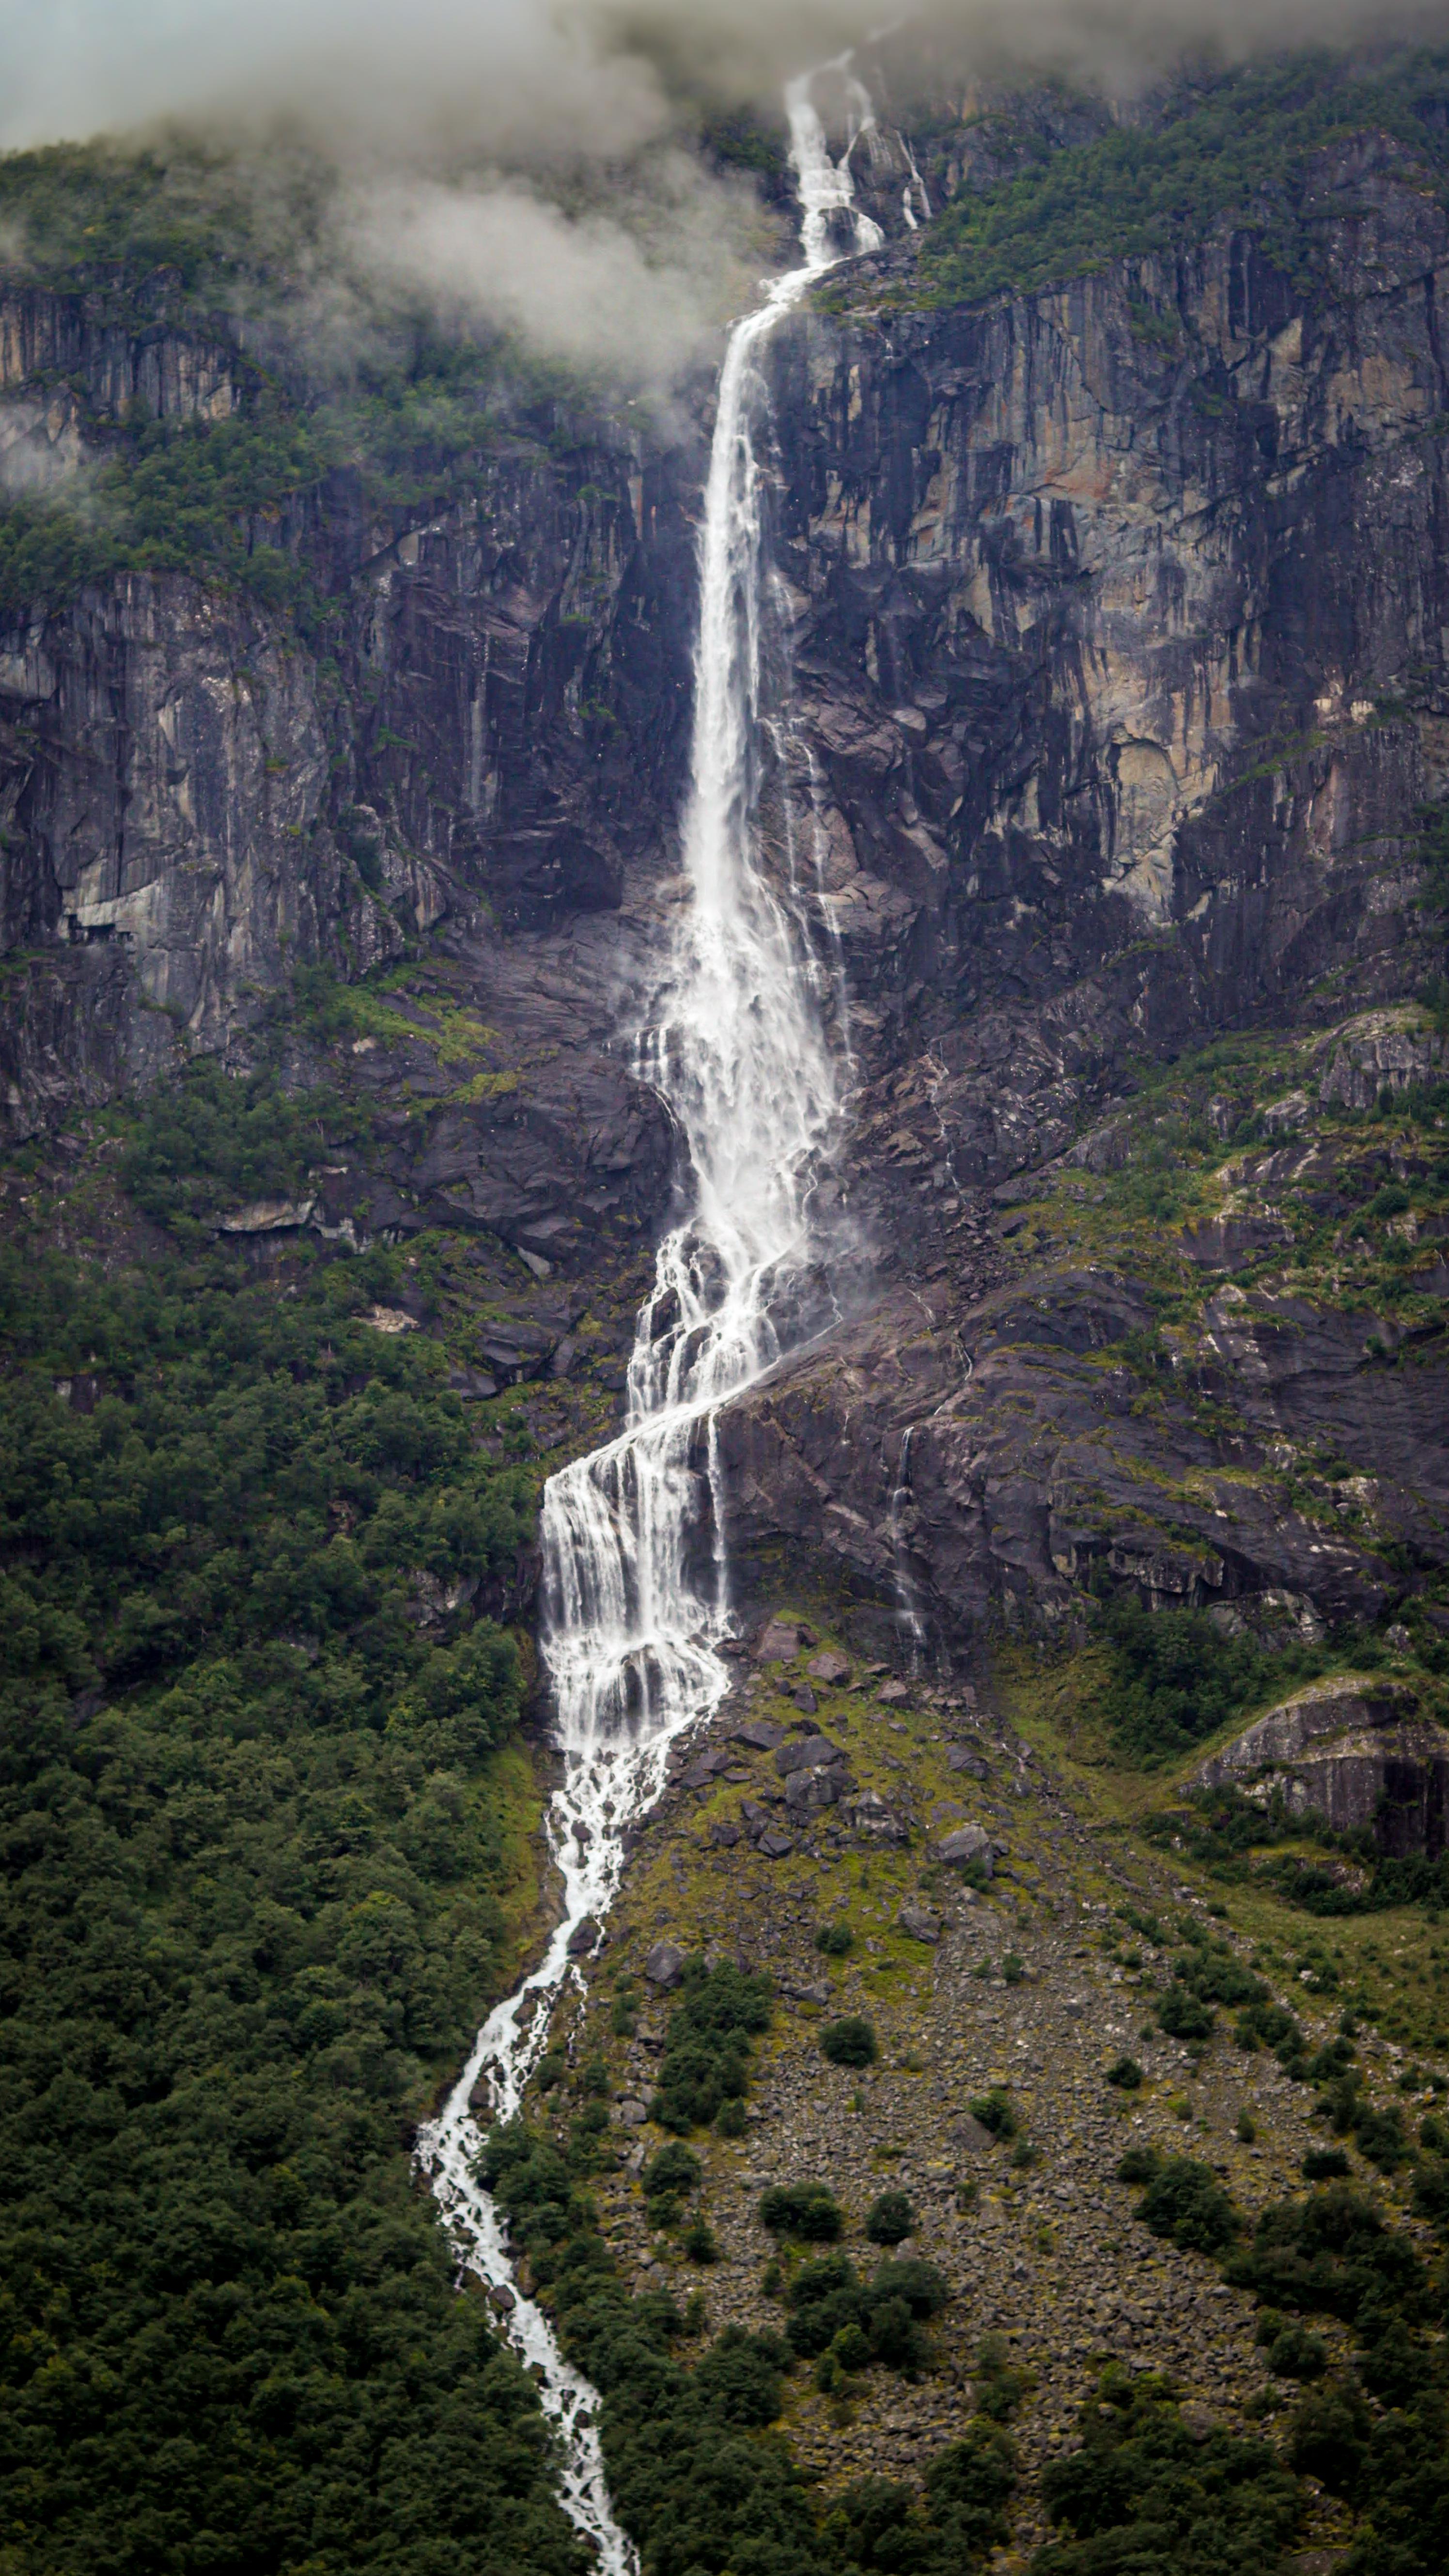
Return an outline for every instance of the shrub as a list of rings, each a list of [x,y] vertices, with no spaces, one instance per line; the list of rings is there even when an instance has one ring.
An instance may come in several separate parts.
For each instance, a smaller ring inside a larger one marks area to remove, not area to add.
[[[822,1954],[831,1957],[842,1958],[850,1954],[854,1946],[854,1934],[848,1922],[838,1920],[818,1926],[814,1938],[814,1947]]]
[[[1303,2155],[1301,2169],[1306,2179],[1315,2182],[1346,2177],[1350,2172],[1350,2160],[1342,2148],[1311,2148]]]
[[[1079,2447],[1046,2467],[1042,2494],[1052,2520],[1067,2527],[1073,2538],[1057,2540],[1035,2563],[1044,2576],[1137,2576],[1252,2576],[1255,2569],[1276,2567],[1297,2533],[1302,2513],[1302,2493],[1268,2444],[1185,2425],[1168,2383],[1154,2374],[1134,2375],[1113,2364],[1081,2414]]]
[[[759,2202],[760,2221],[773,2233],[806,2242],[823,2243],[837,2242],[843,2232],[843,2215],[830,2189],[820,2182],[805,2181],[768,2188]]]
[[[913,2232],[916,2222],[911,2202],[903,2191],[892,2189],[881,2193],[873,2203],[867,2215],[865,2231],[868,2238],[877,2244],[892,2245],[900,2242]]]
[[[1327,2368],[1328,2352],[1322,2338],[1311,2333],[1298,2323],[1283,2328],[1273,2339],[1267,2350],[1267,2365],[1274,2375],[1308,2380],[1321,2377]]]
[[[675,2140],[665,2145],[644,2169],[641,2178],[644,2193],[650,2201],[687,2194],[699,2185],[702,2170],[698,2158],[686,2147]]]
[[[1210,2037],[1214,2027],[1214,2015],[1200,1999],[1186,1987],[1175,1983],[1167,1989],[1158,2007],[1158,2023],[1166,2035],[1190,2042],[1205,2040]]]
[[[1142,2068],[1136,2060],[1125,2054],[1119,2056],[1107,2071],[1106,2082],[1125,2091],[1137,2090],[1141,2086],[1143,2079]]]
[[[842,2067],[861,2068],[873,2064],[879,2055],[874,2029],[868,2020],[857,2016],[844,2016],[824,2025],[820,2037],[821,2051],[831,2063]]]
[[[1170,2158],[1156,2163],[1148,2176],[1144,2197],[1138,2212],[1151,2231],[1185,2249],[1221,2255],[1235,2242],[1243,2224],[1227,2192],[1208,2167],[1189,2158]]]
[[[790,2287],[787,2341],[802,2358],[817,2359],[829,2353],[845,2369],[863,2368],[866,2361],[884,2363],[909,2372],[921,2366],[927,2354],[920,2327],[944,2305],[949,2293],[936,2268],[918,2260],[883,2261],[869,2281],[862,2281],[847,2256],[838,2253],[804,2266]]]
[[[685,1963],[682,1999],[671,2014],[661,2063],[659,2088],[651,2102],[651,2115],[661,2126],[681,2134],[716,2119],[726,2102],[742,2100],[747,2090],[748,2063],[753,2037],[769,2027],[771,1987],[767,1977],[744,1972],[728,1961],[709,1969],[701,1957]]]
[[[994,2086],[984,2095],[972,2099],[969,2106],[972,2116],[995,2138],[1003,2141],[1016,2137],[1019,2127],[1018,2116],[1007,2092],[1001,2087]]]

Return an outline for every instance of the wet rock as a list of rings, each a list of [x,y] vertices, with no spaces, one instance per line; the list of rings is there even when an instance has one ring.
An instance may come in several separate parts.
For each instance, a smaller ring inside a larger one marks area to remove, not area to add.
[[[662,1940],[649,1951],[643,1964],[643,1974],[651,1984],[663,1991],[670,1991],[681,1983],[686,1954],[677,1944]]]
[[[870,1841],[889,1847],[905,1848],[910,1842],[910,1829],[905,1819],[874,1791],[865,1791],[851,1801],[848,1810],[850,1822],[857,1834]]]
[[[980,1755],[969,1747],[954,1746],[947,1753],[947,1767],[950,1772],[982,1779],[989,1777],[989,1767]]]
[[[843,1748],[816,1731],[796,1740],[781,1743],[775,1752],[775,1768],[784,1778],[799,1771],[846,1763],[848,1757]]]
[[[517,2306],[517,2298],[515,2292],[505,2284],[496,2284],[490,2288],[487,2294],[489,2304],[501,2315],[511,2314]]]
[[[949,1866],[964,1866],[975,1863],[981,1865],[989,1878],[993,1871],[993,1848],[991,1836],[981,1826],[965,1825],[954,1829],[941,1838],[936,1847],[939,1858]]]
[[[793,1822],[821,1813],[839,1803],[844,1795],[844,1781],[833,1768],[812,1768],[793,1772],[787,1780],[785,1794],[787,1810]]]
[[[570,1935],[567,1945],[567,1954],[576,1959],[591,1955],[600,1942],[603,1926],[592,1916],[585,1916]]]
[[[832,1649],[826,1649],[811,1658],[806,1667],[810,1680],[825,1687],[843,1687],[851,1680],[852,1667],[847,1657]]]
[[[909,1938],[933,1946],[939,1942],[942,1929],[941,1918],[924,1905],[908,1899],[900,1908],[896,1918],[897,1925]]]
[[[717,1777],[727,1769],[730,1757],[724,1749],[716,1748],[700,1756],[688,1765],[680,1775],[681,1785],[693,1789],[704,1789],[711,1785]]]

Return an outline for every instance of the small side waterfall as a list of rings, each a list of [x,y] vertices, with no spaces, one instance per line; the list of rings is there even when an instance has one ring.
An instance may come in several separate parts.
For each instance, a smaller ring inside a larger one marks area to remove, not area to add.
[[[499,2216],[474,2172],[483,2138],[471,2106],[481,2084],[493,2121],[512,2117],[546,2039],[547,2003],[569,1975],[572,1936],[608,1911],[622,1870],[624,1828],[661,1790],[669,1741],[718,1706],[728,1678],[717,1649],[730,1618],[715,1414],[830,1312],[809,1205],[837,1115],[838,1069],[815,1006],[818,977],[791,890],[775,888],[760,861],[758,806],[765,725],[767,567],[759,436],[767,413],[759,356],[773,328],[817,273],[882,238],[855,206],[848,151],[833,161],[807,74],[786,89],[804,264],[771,284],[765,303],[732,331],[720,379],[704,513],[690,797],[684,819],[684,859],[692,890],[641,1055],[642,1070],[670,1102],[689,1150],[693,1207],[659,1247],[653,1291],[638,1317],[624,1429],[612,1442],[549,1479],[542,1508],[544,1648],[565,1775],[550,1807],[549,1840],[564,1883],[564,1914],[539,1968],[491,2014],[438,2119],[420,2137],[418,2152],[466,2269],[513,2292],[507,2331],[539,2377],[543,2403],[564,2437],[563,2502],[609,2576],[626,2576],[634,2556],[610,2509],[594,2422],[595,2393],[565,2361],[543,2313],[515,2289]],[[851,144],[870,121],[870,102],[841,61],[852,117]]]

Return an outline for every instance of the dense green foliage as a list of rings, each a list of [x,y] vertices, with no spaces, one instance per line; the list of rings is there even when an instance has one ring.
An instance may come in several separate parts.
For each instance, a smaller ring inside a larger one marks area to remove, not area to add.
[[[1130,2375],[1116,2364],[1103,2375],[1096,2397],[1082,2411],[1080,2448],[1048,2466],[1042,2486],[1048,2511],[1074,2535],[1036,2553],[1032,2576],[1168,2576],[1257,2576],[1279,2564],[1302,2519],[1302,2490],[1269,2444],[1213,2430],[1205,2436],[1184,2421],[1169,2383],[1155,2374]]]
[[[533,2391],[472,2300],[458,2300],[429,2205],[410,2190],[403,2145],[439,2069],[455,2061],[510,1957],[501,1897],[516,1866],[497,1770],[522,1691],[514,1641],[467,1605],[532,1525],[527,1482],[479,1462],[431,1345],[367,1330],[360,1311],[394,1286],[392,1255],[303,1265],[285,1294],[221,1252],[187,1246],[108,1273],[26,1246],[0,1257],[0,1821],[5,1861],[0,2121],[4,2540],[27,2568],[259,2576],[274,2570],[572,2568],[577,2549],[548,2488],[548,2446]],[[211,1159],[206,1188],[251,1187],[296,1168],[305,1146],[285,1121],[254,1135],[242,1088],[231,1102],[159,1104],[129,1148],[138,1193],[165,1214],[169,1173]]]
[[[1128,1597],[1107,1608],[1100,1624],[1111,1655],[1111,1674],[1100,1706],[1118,1751],[1146,1769],[1185,1752],[1260,1700],[1323,1667],[1324,1657],[1311,1648],[1268,1655],[1246,1635],[1227,1636],[1207,1613],[1191,1611],[1150,1612]]]
[[[803,2243],[834,2243],[843,2235],[844,2218],[834,2195],[824,2183],[807,2180],[769,2187],[761,2197],[759,2211],[762,2224],[774,2234]]]
[[[1140,2213],[1160,2235],[1220,2258],[1228,2280],[1262,2302],[1257,2336],[1275,2373],[1308,2386],[1287,2426],[1287,2461],[1356,2508],[1357,2521],[1342,2576],[1438,2576],[1449,2517],[1449,2360],[1442,2340],[1443,2288],[1418,2248],[1369,2200],[1343,2182],[1265,2207],[1250,2230],[1208,2167],[1138,2149],[1122,2158],[1120,2177],[1146,2186]],[[1290,2480],[1256,2495],[1247,2451],[1255,2452],[1267,2472],[1274,2454],[1250,2444],[1227,2482],[1239,2495],[1220,2494],[1216,2537],[1207,2498],[1194,2497],[1191,2462],[1180,2453],[1177,2475],[1168,2474],[1174,2438],[1133,2452],[1129,2434],[1089,2408],[1083,2448],[1047,2472],[1048,2505],[1079,2536],[1076,2544],[1041,2553],[1034,2576],[1081,2576],[1157,2564],[1209,2576],[1272,2564],[1295,2526]],[[1449,2129],[1433,2117],[1422,2124],[1415,2174],[1415,2209],[1442,2233],[1449,2224]],[[1313,2314],[1337,2317],[1353,2331],[1352,2365],[1334,2369],[1327,2344],[1298,2321]],[[1121,2375],[1105,2393],[1118,2406],[1156,2408],[1165,2392]],[[1171,2519],[1179,2487],[1194,2520],[1191,2530]]]
[[[1338,1832],[1321,1819],[1291,1812],[1277,1792],[1262,1804],[1231,1783],[1195,1794],[1189,1807],[1163,1817],[1157,1827],[1228,1884],[1252,1878],[1312,1915],[1326,1918],[1369,1914],[1417,1904],[1435,1916],[1449,1906],[1449,1855],[1418,1852],[1392,1856],[1380,1850],[1373,1830]],[[1280,1857],[1265,1862],[1252,1856],[1271,1853],[1276,1845],[1288,1845]],[[1300,1847],[1306,1840],[1318,1848],[1306,1855]]]
[[[838,2018],[823,2026],[820,2037],[821,2051],[832,2064],[849,2068],[863,2068],[875,2062],[879,2050],[872,2025],[863,2017],[851,2015]]]
[[[693,1958],[684,1966],[682,1999],[671,2014],[660,2069],[660,2083],[651,2105],[651,2117],[678,2135],[715,2120],[732,2129],[731,2113],[743,2102],[748,2082],[748,2063],[753,2037],[770,2027],[771,1989],[768,1977],[743,1971],[728,1961],[709,1969],[702,1958]]]
[[[932,2265],[914,2258],[882,2260],[869,2280],[862,2280],[848,2257],[838,2252],[805,2264],[789,2284],[787,2340],[795,2354],[818,2361],[817,2384],[829,2391],[841,2376],[880,2362],[913,2374],[929,2356],[921,2326],[947,2303],[946,2283]]]
[[[1117,258],[1171,253],[1203,239],[1224,216],[1261,231],[1270,254],[1295,275],[1308,269],[1315,235],[1309,183],[1315,157],[1326,146],[1365,130],[1389,134],[1409,148],[1437,190],[1449,189],[1449,60],[1441,53],[1414,53],[1369,76],[1324,55],[1235,70],[1184,96],[1180,111],[1161,126],[1119,125],[1090,143],[1056,153],[1036,144],[1037,157],[1011,179],[958,195],[930,225],[922,243],[920,290],[932,302],[972,301],[1004,289],[1035,289],[1095,271]],[[1170,354],[1176,339],[1169,316],[1162,338]],[[1145,339],[1158,316],[1144,316]]]
[[[868,2576],[952,2576],[981,2563],[1009,2537],[1005,2509],[1016,2481],[1014,2446],[997,2423],[980,2416],[968,2425],[965,2436],[936,2455],[926,2468],[922,2492],[877,2477],[856,2481],[844,2491],[825,2525],[823,2540],[834,2565],[868,2571]]]
[[[916,2214],[907,2194],[896,2188],[879,2194],[867,2213],[865,2231],[869,2240],[877,2244],[896,2245],[913,2233],[916,2225]]]

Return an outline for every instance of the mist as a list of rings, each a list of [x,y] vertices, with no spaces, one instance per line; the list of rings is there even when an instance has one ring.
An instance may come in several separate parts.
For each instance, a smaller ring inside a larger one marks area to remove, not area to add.
[[[690,148],[701,105],[755,103],[772,112],[788,75],[869,39],[888,54],[894,95],[910,91],[912,57],[931,64],[935,88],[1050,68],[1128,97],[1189,51],[1230,59],[1285,45],[1443,33],[1443,0],[1064,0],[926,0],[881,35],[877,0],[548,0],[362,0],[119,0],[9,0],[0,23],[0,149],[151,130],[181,121],[262,162],[279,129],[324,155],[339,174],[335,221],[322,255],[337,268],[331,303],[312,280],[317,312],[344,313],[348,281],[432,303],[441,316],[507,327],[548,355],[658,389],[677,381],[783,247],[783,226],[771,237],[752,187],[723,178]]]

